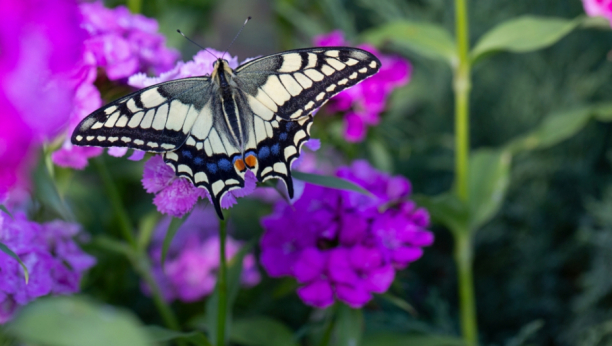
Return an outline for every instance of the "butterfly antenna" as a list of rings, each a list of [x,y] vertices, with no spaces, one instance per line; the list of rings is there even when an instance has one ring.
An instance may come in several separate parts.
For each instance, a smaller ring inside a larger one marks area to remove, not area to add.
[[[243,25],[239,31],[231,42],[230,44],[224,52],[222,56],[222,60],[224,56],[227,52],[228,52],[231,47],[246,25],[251,19],[253,17],[249,16],[245,21]]]
[[[201,46],[197,43],[186,36],[183,32],[178,29],[177,28],[177,32],[180,34],[189,41],[197,46],[202,49],[208,52],[216,58],[214,59],[218,59],[218,57],[209,50],[208,49]]]

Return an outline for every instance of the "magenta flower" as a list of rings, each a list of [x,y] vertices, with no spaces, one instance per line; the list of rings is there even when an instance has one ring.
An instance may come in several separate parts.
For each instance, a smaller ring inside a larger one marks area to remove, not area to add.
[[[381,60],[382,66],[378,73],[359,84],[338,94],[329,101],[329,110],[333,112],[345,112],[345,140],[352,142],[360,142],[365,138],[368,126],[376,126],[380,120],[380,115],[386,107],[387,98],[394,89],[408,83],[412,70],[411,64],[405,59],[396,55],[383,55],[371,45],[363,44],[358,47],[372,53]],[[350,45],[345,41],[341,31],[336,30],[326,35],[321,35],[314,38],[314,44],[320,46],[343,46]]]
[[[4,244],[17,254],[28,268],[30,280],[26,285],[21,265],[11,257],[0,251],[0,324],[8,321],[18,307],[26,304],[38,297],[50,294],[70,294],[78,292],[80,280],[84,272],[95,264],[95,259],[82,251],[72,238],[79,233],[80,226],[62,221],[55,221],[48,223],[40,224],[27,220],[24,215],[18,213],[14,219],[6,217],[0,223],[0,242]],[[4,217],[0,214],[0,220]]]
[[[75,1],[65,0],[50,0],[45,2],[26,0],[2,0],[0,4],[0,13],[6,14],[0,24],[0,92],[0,107],[3,111],[0,120],[0,195],[28,175],[27,171],[34,150],[44,141],[51,139],[65,127],[74,95],[74,85],[68,73],[77,65],[82,50],[85,34],[78,26],[78,9]]]
[[[147,192],[156,194],[153,201],[159,212],[176,217],[181,217],[193,208],[199,198],[211,198],[206,190],[195,186],[186,178],[176,176],[173,170],[163,161],[162,157],[158,155],[153,157],[145,163],[142,181],[143,186]],[[236,198],[243,197],[253,192],[256,186],[256,177],[251,171],[247,171],[245,178],[245,187],[241,189],[230,191],[221,199],[221,208],[228,209],[236,203]]]
[[[88,35],[85,41],[85,50],[81,58],[80,66],[73,71],[73,78],[76,82],[76,99],[70,117],[68,133],[71,133],[80,121],[103,104],[100,93],[94,85],[99,67],[103,69],[110,80],[119,80],[119,83],[125,83],[126,78],[138,72],[161,73],[171,68],[179,56],[178,51],[165,47],[165,38],[157,32],[158,26],[156,21],[138,14],[131,14],[125,6],[119,6],[114,9],[108,9],[100,2],[84,3],[79,6],[82,17],[81,25],[86,31]],[[87,148],[72,146],[69,134],[61,148],[52,155],[53,162],[59,166],[83,169],[91,158],[102,154],[103,148]],[[109,148],[109,155],[120,157],[126,154],[127,148]],[[143,154],[139,153],[129,158],[134,160],[141,159]]]
[[[169,250],[164,270],[161,266],[161,250],[164,236],[169,224],[169,218],[159,224],[156,230],[150,253],[154,260],[153,275],[161,289],[162,294],[167,301],[180,300],[184,302],[193,302],[199,300],[213,292],[216,282],[216,273],[219,267],[219,223],[213,209],[195,208],[191,215],[179,229]],[[259,283],[260,275],[257,269],[254,255],[249,254],[244,257],[241,281],[244,286],[251,287]],[[226,241],[226,256],[229,261],[235,255],[243,245],[229,236]],[[144,291],[148,293],[150,289],[143,284]]]
[[[383,293],[389,288],[395,276],[395,271],[405,267],[422,256],[422,247],[431,245],[434,239],[433,234],[425,229],[429,224],[428,212],[407,199],[412,191],[409,181],[400,176],[393,177],[374,169],[365,161],[356,161],[349,167],[340,168],[336,175],[359,185],[374,195],[369,196],[353,192],[336,190],[307,184],[302,197],[291,206],[284,202],[277,203],[273,214],[262,219],[265,232],[261,240],[261,264],[271,277],[294,276],[300,284],[297,294],[307,304],[322,308],[331,305],[336,298],[355,308],[361,307],[371,300],[373,293]]]
[[[604,17],[612,22],[612,0],[582,0],[585,11],[588,15],[593,17],[598,16]]]

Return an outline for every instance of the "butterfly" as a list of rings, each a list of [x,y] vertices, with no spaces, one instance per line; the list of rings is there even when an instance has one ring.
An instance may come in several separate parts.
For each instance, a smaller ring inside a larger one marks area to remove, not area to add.
[[[372,54],[360,49],[348,47],[319,47],[287,51],[254,59],[232,69],[226,60],[220,58],[215,61],[210,75],[173,80],[150,86],[118,99],[93,112],[81,121],[72,134],[71,143],[79,146],[126,147],[162,154],[164,160],[178,176],[187,178],[196,186],[207,189],[219,218],[223,219],[220,200],[229,191],[244,187],[246,171],[251,169],[260,183],[272,178],[281,179],[286,185],[289,196],[293,198],[293,182],[291,176],[291,163],[299,157],[302,145],[309,139],[313,117],[311,113],[335,95],[377,73],[382,63]]]

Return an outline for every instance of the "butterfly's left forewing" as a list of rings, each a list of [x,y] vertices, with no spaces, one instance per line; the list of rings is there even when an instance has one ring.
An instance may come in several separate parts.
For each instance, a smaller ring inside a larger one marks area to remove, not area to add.
[[[198,115],[211,96],[211,85],[209,77],[196,77],[166,82],[148,87],[116,100],[97,110],[82,120],[73,133],[71,139],[73,144],[85,146],[113,147],[117,146],[137,149],[153,152],[164,152],[176,149],[184,143]]]

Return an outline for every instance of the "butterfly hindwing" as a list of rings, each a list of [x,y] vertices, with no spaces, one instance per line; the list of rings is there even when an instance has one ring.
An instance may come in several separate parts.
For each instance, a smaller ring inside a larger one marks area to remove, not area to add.
[[[288,51],[263,57],[243,64],[236,69],[236,82],[239,88],[280,117],[287,120],[295,120],[309,114],[339,92],[352,86],[377,73],[381,65],[379,60],[372,54],[364,50],[347,47],[323,47]]]
[[[209,77],[197,77],[171,81],[151,86],[133,93],[117,100],[99,109],[81,121],[72,134],[72,143],[78,145],[108,147],[118,146],[138,149],[153,152],[164,152],[178,148],[184,143],[199,113],[210,97],[211,84]]]
[[[273,128],[273,136],[260,141],[257,145],[258,161],[259,166],[257,172],[257,177],[259,181],[265,181],[272,178],[278,178],[283,180],[286,186],[290,197],[293,198],[293,183],[291,173],[291,164],[300,156],[301,148],[310,138],[310,129],[313,120],[313,116],[306,116],[297,121],[290,121],[279,119],[278,123],[278,127]]]

